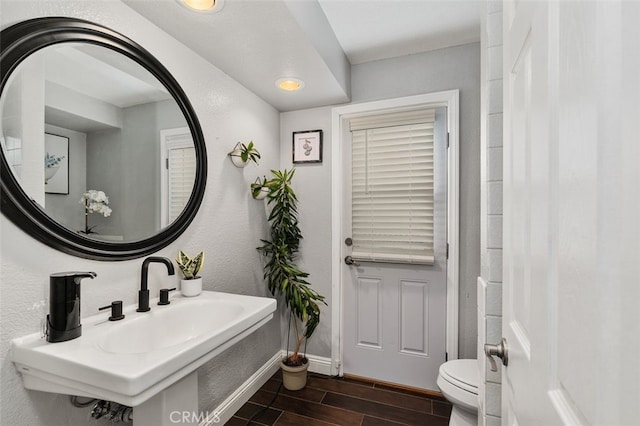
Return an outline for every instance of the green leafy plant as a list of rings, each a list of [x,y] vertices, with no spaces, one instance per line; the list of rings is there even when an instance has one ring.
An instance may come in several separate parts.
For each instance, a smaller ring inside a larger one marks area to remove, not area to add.
[[[261,195],[263,188],[269,189],[267,179],[264,175],[263,178],[256,178],[255,182],[250,185],[252,197],[255,199],[261,199],[265,197]]]
[[[302,236],[298,223],[297,198],[291,184],[295,170],[287,171],[272,170],[273,177],[264,184],[269,187],[268,204],[272,208],[269,216],[271,241],[261,240],[263,245],[257,249],[266,257],[267,261],[264,268],[264,277],[271,293],[275,296],[282,296],[294,319],[294,327],[296,339],[296,346],[292,354],[287,357],[285,364],[292,366],[302,365],[307,360],[300,354],[300,350],[305,340],[310,338],[318,326],[320,319],[320,310],[319,303],[326,304],[323,297],[310,287],[310,283],[306,280],[308,273],[301,271],[295,264]]]
[[[186,254],[182,251],[179,251],[176,262],[186,280],[190,280],[194,279],[199,278],[198,274],[200,270],[203,265],[204,259],[204,252],[201,252],[196,256],[192,259]]]
[[[255,147],[253,141],[250,141],[247,146],[244,143],[238,142],[232,151],[227,155],[233,156],[240,157],[243,162],[253,161],[254,163],[258,164],[258,159],[262,158],[259,152]]]

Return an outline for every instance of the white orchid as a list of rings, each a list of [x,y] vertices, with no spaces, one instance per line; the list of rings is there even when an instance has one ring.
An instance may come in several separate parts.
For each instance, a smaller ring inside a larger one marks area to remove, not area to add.
[[[109,199],[103,191],[89,190],[84,193],[80,201],[80,204],[84,205],[87,212],[90,213],[99,213],[106,217],[110,216],[112,209],[108,207]]]
[[[93,230],[96,226],[89,227],[88,220],[89,213],[97,213],[101,214],[105,217],[109,217],[113,210],[108,206],[109,200],[106,194],[102,191],[93,190],[89,190],[83,194],[80,200],[80,204],[84,205],[85,213],[85,225],[84,230],[77,231],[87,235],[97,233]]]

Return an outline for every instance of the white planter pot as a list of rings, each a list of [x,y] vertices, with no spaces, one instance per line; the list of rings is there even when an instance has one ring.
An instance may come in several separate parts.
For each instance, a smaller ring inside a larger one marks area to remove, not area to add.
[[[189,280],[183,279],[181,281],[180,291],[183,296],[189,297],[198,296],[202,291],[202,277],[197,277],[199,278]]]
[[[308,360],[302,366],[294,367],[288,366],[284,364],[284,360],[281,360],[280,365],[282,370],[283,380],[283,384],[285,389],[294,391],[302,389],[306,386],[307,378],[307,372],[309,364]]]
[[[270,191],[269,188],[265,187],[262,187],[258,193],[254,198],[257,200],[262,200],[266,198]]]
[[[242,151],[240,150],[234,150],[228,154],[231,159],[231,160],[234,165],[235,166],[239,168],[243,168],[247,166],[249,162],[250,161],[246,161],[246,162],[242,160],[241,155]]]

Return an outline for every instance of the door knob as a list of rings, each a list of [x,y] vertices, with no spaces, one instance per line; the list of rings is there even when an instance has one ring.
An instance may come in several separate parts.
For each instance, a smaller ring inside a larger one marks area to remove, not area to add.
[[[484,350],[485,354],[489,361],[491,366],[491,371],[497,371],[497,363],[493,357],[495,356],[502,359],[502,363],[505,367],[508,366],[508,349],[507,342],[504,337],[501,342],[497,345],[487,344],[484,345]]]
[[[346,256],[344,260],[347,265],[359,266],[360,264],[353,260],[352,256]]]

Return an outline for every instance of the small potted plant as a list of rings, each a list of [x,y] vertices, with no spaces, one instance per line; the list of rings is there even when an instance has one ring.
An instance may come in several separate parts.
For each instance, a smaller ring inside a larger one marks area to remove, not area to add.
[[[108,206],[109,202],[109,199],[103,191],[95,190],[89,190],[83,194],[80,200],[80,204],[84,206],[85,225],[83,230],[78,231],[79,233],[87,235],[94,234],[98,234],[93,230],[96,225],[89,227],[88,222],[89,213],[98,213],[108,218],[112,213],[112,209]]]
[[[267,197],[270,191],[270,189],[267,184],[268,183],[267,179],[264,175],[262,179],[256,178],[255,182],[250,185],[252,197],[257,200],[261,200]]]
[[[243,168],[247,165],[252,161],[258,165],[258,159],[262,158],[261,157],[259,151],[255,147],[253,141],[250,141],[247,146],[243,143],[239,142],[237,143],[232,151],[227,154],[231,159],[232,163],[239,168]]]
[[[200,252],[197,256],[191,258],[182,251],[179,251],[176,261],[177,264],[184,277],[181,281],[181,285],[180,289],[182,296],[191,297],[199,295],[202,291],[202,278],[198,274],[204,262],[204,252]]]
[[[264,267],[264,275],[269,289],[274,296],[282,296],[289,311],[291,327],[295,334],[295,349],[281,361],[283,384],[287,390],[298,390],[305,387],[307,378],[308,360],[301,352],[302,344],[312,336],[319,323],[320,317],[319,303],[326,304],[324,297],[315,291],[306,280],[308,273],[301,271],[295,263],[302,235],[298,225],[297,208],[297,198],[291,186],[294,170],[272,171],[274,178],[265,183],[270,189],[268,196],[268,205],[272,207],[269,217],[271,241],[261,240],[263,245],[257,249],[266,257],[267,261]]]

